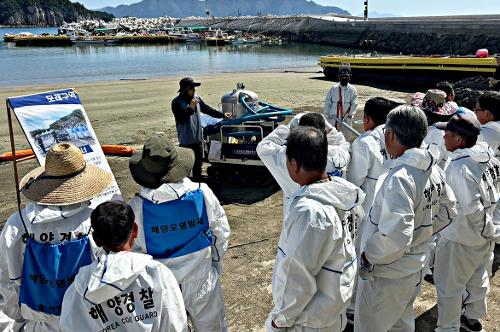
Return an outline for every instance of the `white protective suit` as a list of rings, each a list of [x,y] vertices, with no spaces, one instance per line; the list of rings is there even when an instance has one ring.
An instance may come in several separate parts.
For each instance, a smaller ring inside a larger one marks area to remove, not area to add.
[[[326,96],[324,103],[324,114],[328,122],[334,126],[337,124],[337,113],[340,94],[342,97],[342,109],[344,114],[339,116],[340,118],[344,120],[347,125],[352,126],[353,119],[357,111],[358,101],[357,89],[353,85],[349,84],[345,87],[338,83],[337,82],[329,91]],[[348,130],[341,128],[341,131],[345,137],[349,140],[352,135]]]
[[[429,145],[433,144],[437,147],[439,152],[438,159],[439,159],[438,164],[443,170],[449,155],[449,153],[446,148],[444,140],[444,131],[439,129],[434,126],[428,126],[428,132],[423,142],[422,148],[428,148]]]
[[[24,229],[18,211],[7,220],[0,237],[0,254],[3,258],[0,267],[3,271],[0,274],[0,291],[1,297],[0,310],[17,321],[27,320],[23,331],[60,331],[58,316],[53,315],[33,310],[24,304],[19,305],[19,290],[23,266],[25,245],[24,240]],[[22,212],[28,231],[35,241],[49,243],[60,243],[69,239],[74,240],[86,235],[90,229],[90,215],[92,210],[89,206],[89,202],[62,207],[56,206],[45,206],[30,202]],[[94,253],[97,247],[90,240]]]
[[[367,216],[375,196],[375,189],[378,178],[384,171],[384,162],[388,159],[385,147],[385,140],[383,132],[384,125],[380,125],[373,129],[364,133],[353,142],[351,148],[351,161],[348,168],[347,177],[348,181],[360,187],[364,192],[366,196],[362,206]]]
[[[496,158],[500,161],[500,121],[490,121],[482,126],[480,136],[478,137],[478,141],[483,141],[489,144],[491,148],[494,152]],[[500,207],[495,208],[494,216],[495,220],[500,220]]]
[[[227,330],[225,316],[223,294],[220,283],[220,274],[222,270],[222,260],[227,250],[230,233],[230,229],[225,212],[215,195],[207,185],[193,182],[185,177],[181,182],[165,184],[156,189],[141,188],[139,195],[133,198],[130,203],[134,211],[139,230],[134,249],[140,252],[147,253],[147,248],[143,225],[143,198],[153,202],[160,203],[169,202],[175,200],[189,192],[200,188],[203,193],[209,224],[214,241],[212,245],[196,252],[178,257],[165,259],[156,259],[171,270],[180,286],[186,309],[192,321],[195,331],[204,332],[218,332]]]
[[[286,141],[291,129],[298,126],[300,119],[305,113],[301,113],[294,117],[288,125],[281,125],[277,128],[260,142],[257,147],[257,154],[282,189],[283,193],[283,214],[286,219],[286,212],[290,203],[290,198],[301,186],[293,181],[289,175],[286,164]],[[350,148],[343,135],[327,122],[326,124],[327,128],[328,153],[326,170],[329,175],[345,175],[350,159]]]
[[[438,310],[439,314],[437,331],[458,331],[460,327],[460,316],[465,308],[464,314],[470,319],[479,319],[486,315],[486,298],[489,291],[489,277],[493,260],[493,252],[494,242],[500,242],[500,221],[492,219],[492,215],[500,196],[499,192],[500,162],[492,156],[493,152],[486,143],[482,142],[469,149],[459,149],[451,153],[449,162],[445,170],[448,183],[454,191],[457,198],[459,214],[454,222],[447,228],[442,231],[437,246],[434,273],[434,279],[438,294]]]
[[[322,331],[327,332],[342,331],[346,324],[345,311],[350,302],[356,271],[356,255],[349,230],[343,222],[346,213],[362,203],[364,195],[360,189],[343,179],[333,176],[329,181],[319,182],[301,187],[293,196],[289,213],[282,225],[278,248],[273,274],[272,287],[274,307],[269,317],[267,325],[268,331]],[[275,329],[270,326],[271,319],[279,327],[286,327],[286,329]]]
[[[423,269],[429,258],[433,234],[447,226],[456,215],[455,199],[453,193],[446,183],[443,171],[436,165],[436,147],[431,146],[428,150],[416,148],[410,149],[398,158],[390,161],[389,170],[379,177],[375,199],[367,220],[363,225],[360,234],[361,239],[360,250],[364,252],[369,262],[373,265],[372,280],[358,280],[354,328],[356,332],[414,331],[413,303],[419,292]]]
[[[375,195],[375,190],[378,178],[384,171],[384,164],[388,157],[385,147],[385,140],[383,130],[385,124],[378,126],[371,130],[365,132],[361,135],[352,143],[351,150],[351,161],[348,168],[347,177],[349,181],[362,189],[366,196],[362,205],[365,216],[360,222],[358,229],[362,227],[362,224],[365,220],[372,205]],[[347,311],[349,313],[353,313],[355,309],[355,303],[357,286],[355,286],[351,303]],[[359,249],[360,241],[356,241],[356,251],[359,259],[360,252]],[[358,284],[356,279],[355,285]]]
[[[72,285],[65,293],[61,316],[61,326],[63,331],[77,331],[81,329],[88,331],[100,331],[117,330],[121,331],[176,332],[188,331],[186,313],[180,289],[171,271],[148,255],[124,251],[116,253],[104,253],[90,265],[81,268]]]

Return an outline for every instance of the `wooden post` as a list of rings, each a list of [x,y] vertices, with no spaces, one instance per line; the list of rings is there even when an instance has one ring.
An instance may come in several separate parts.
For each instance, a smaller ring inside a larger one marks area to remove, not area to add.
[[[16,196],[19,213],[21,213],[21,198],[19,184],[19,178],[17,164],[16,150],[15,145],[13,128],[12,119],[12,109],[10,104],[8,100],[6,102],[8,121],[9,134],[11,147],[14,176],[16,191]]]

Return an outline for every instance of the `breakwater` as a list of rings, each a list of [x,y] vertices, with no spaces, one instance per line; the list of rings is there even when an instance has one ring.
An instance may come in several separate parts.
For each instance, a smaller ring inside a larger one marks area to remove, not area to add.
[[[232,18],[190,19],[181,19],[177,21],[177,26],[190,26],[201,25],[218,29],[231,30],[238,30],[277,36],[293,41],[326,44],[349,48],[362,48],[373,51],[408,54],[442,54],[465,55],[474,54],[478,48],[488,48],[491,54],[500,54],[500,15],[472,15],[470,16],[450,16],[372,19],[365,21],[359,18],[351,17],[319,16],[250,17]]]

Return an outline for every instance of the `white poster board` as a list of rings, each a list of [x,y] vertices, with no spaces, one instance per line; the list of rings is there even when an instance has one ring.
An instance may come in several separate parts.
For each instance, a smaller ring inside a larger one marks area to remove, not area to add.
[[[104,154],[78,95],[73,89],[64,89],[66,90],[53,91],[32,95],[8,98],[7,101],[17,118],[26,137],[34,152],[39,163],[44,165],[47,152],[55,143],[70,142],[79,148],[87,162],[95,165],[112,174],[111,169]],[[113,175],[113,184],[104,192],[92,200],[92,208],[107,200],[123,200],[119,188]]]

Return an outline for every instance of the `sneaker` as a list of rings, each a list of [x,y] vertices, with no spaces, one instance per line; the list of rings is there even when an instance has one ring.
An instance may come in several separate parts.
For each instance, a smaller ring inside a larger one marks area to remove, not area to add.
[[[461,318],[461,328],[468,332],[485,332],[479,320],[475,319],[470,319],[465,316],[466,315],[462,315]]]

